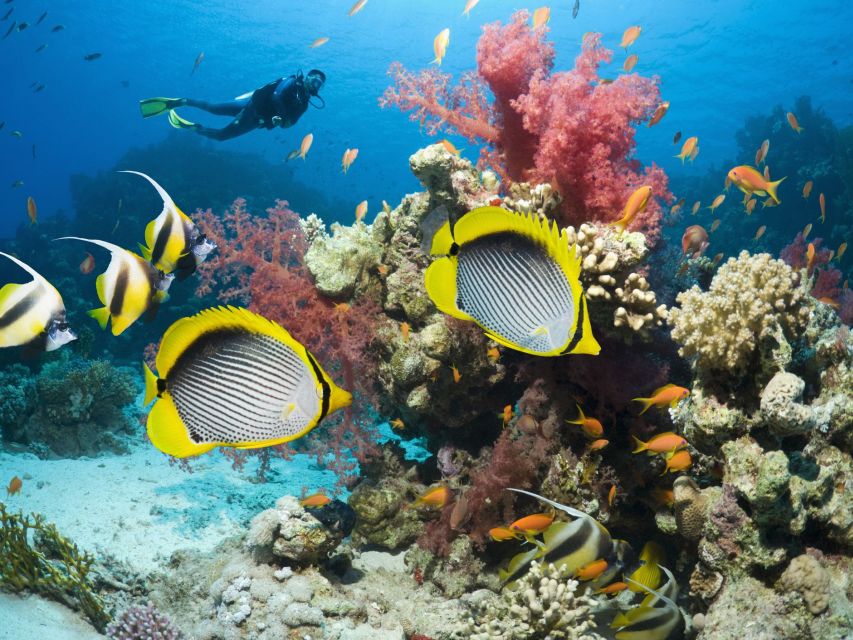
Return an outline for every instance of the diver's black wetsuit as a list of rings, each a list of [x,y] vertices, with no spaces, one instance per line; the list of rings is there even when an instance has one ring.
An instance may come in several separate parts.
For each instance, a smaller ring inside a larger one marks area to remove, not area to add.
[[[201,100],[185,99],[186,106],[195,107],[216,115],[234,116],[234,120],[222,129],[216,129],[197,125],[193,129],[201,135],[218,140],[227,140],[244,134],[258,128],[289,127],[296,123],[308,107],[310,96],[301,73],[273,81],[244,97],[221,103],[211,103]]]

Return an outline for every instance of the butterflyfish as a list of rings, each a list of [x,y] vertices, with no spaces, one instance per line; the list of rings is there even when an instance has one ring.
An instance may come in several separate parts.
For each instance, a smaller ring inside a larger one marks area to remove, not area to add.
[[[634,584],[630,584],[628,588],[633,592],[638,593],[642,592],[644,586],[655,589],[661,584],[662,574],[660,564],[666,560],[665,550],[658,543],[649,541],[644,546],[639,555],[639,566],[634,570],[626,575],[634,581]]]
[[[60,294],[50,283],[31,267],[14,256],[0,252],[4,256],[29,273],[34,279],[24,284],[8,283],[0,289],[0,348],[27,345],[35,345],[47,351],[52,351],[76,339],[77,335],[69,329],[66,320],[66,310]]]
[[[179,280],[183,280],[195,271],[211,252],[217,248],[216,243],[206,238],[191,219],[183,213],[166,191],[152,177],[140,172],[128,170],[122,172],[141,176],[153,186],[163,200],[163,211],[145,227],[145,245],[140,245],[142,256],[161,272],[168,274],[175,272]]]
[[[643,407],[640,416],[653,406],[660,407],[668,405],[672,408],[676,407],[679,401],[689,396],[690,391],[683,387],[677,386],[673,384],[667,384],[653,391],[652,396],[648,398],[633,398],[632,401],[643,403]]]
[[[96,287],[98,298],[105,306],[89,311],[89,315],[97,321],[103,330],[107,328],[107,322],[111,323],[112,335],[118,336],[146,312],[153,313],[162,301],[167,298],[167,291],[174,278],[174,274],[166,274],[158,270],[142,257],[109,242],[77,237],[63,237],[58,240],[72,239],[95,244],[110,251],[111,259],[105,272],[96,278]]]
[[[428,215],[422,224],[424,243],[430,254],[444,256],[431,264],[425,274],[425,290],[439,310],[451,316],[476,323],[483,329],[489,338],[507,347],[532,355],[555,356],[571,353],[598,354],[600,347],[593,336],[586,302],[580,282],[580,254],[575,246],[570,246],[566,232],[558,229],[557,225],[530,214],[515,213],[499,207],[481,207],[454,221],[448,218],[438,227],[435,217],[448,214],[442,207]],[[438,228],[434,235],[426,235],[429,228]]]
[[[337,387],[315,358],[280,325],[241,307],[208,309],[177,321],[163,335],[156,358],[157,376],[145,365],[145,404],[157,399],[147,418],[147,433],[152,443],[165,454],[181,458],[202,454],[218,446],[248,449],[279,445],[304,436],[327,416],[351,404],[352,394]]]
[[[655,596],[655,604],[659,603],[663,606],[655,606],[642,604],[623,615],[628,619],[620,626],[610,625],[616,629],[615,640],[666,640],[679,624],[683,625],[683,618],[681,612],[673,598],[660,591],[641,585],[639,586],[650,595]],[[667,574],[669,582],[674,583],[674,578],[668,569],[662,567],[663,571]],[[639,584],[626,576],[625,581],[632,585]]]
[[[747,165],[741,165],[731,169],[727,174],[733,184],[746,194],[755,194],[761,196],[768,195],[777,205],[780,201],[777,194],[778,185],[786,178],[775,181],[769,181],[759,172],[754,168]]]

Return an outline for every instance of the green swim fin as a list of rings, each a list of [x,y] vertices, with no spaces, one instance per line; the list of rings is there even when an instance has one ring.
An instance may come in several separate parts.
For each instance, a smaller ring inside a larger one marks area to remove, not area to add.
[[[155,97],[146,99],[140,101],[140,108],[143,118],[147,118],[155,116],[185,104],[185,100],[180,98]]]
[[[200,125],[191,122],[179,116],[174,110],[170,110],[168,116],[169,121],[172,127],[179,129],[196,129],[200,127]]]

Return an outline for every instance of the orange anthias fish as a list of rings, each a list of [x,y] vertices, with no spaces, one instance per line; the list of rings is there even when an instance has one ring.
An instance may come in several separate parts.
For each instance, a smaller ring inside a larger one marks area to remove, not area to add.
[[[804,241],[808,236],[813,227],[812,223],[808,223],[804,228],[802,232],[803,237]]]
[[[670,105],[669,101],[664,101],[656,108],[647,126],[651,127],[655,125],[660,122],[660,121],[668,111]]]
[[[450,28],[445,28],[435,37],[433,45],[435,58],[430,62],[439,65],[441,65],[443,59],[450,40]]]
[[[650,398],[635,398],[631,400],[642,403],[644,407],[640,414],[641,415],[647,411],[651,406],[660,407],[669,406],[673,408],[677,405],[679,401],[689,396],[690,392],[688,389],[672,384],[668,384],[655,390]]]
[[[788,112],[786,117],[789,124],[793,130],[799,134],[804,130],[799,124],[797,119],[794,113]]]
[[[602,424],[597,419],[585,416],[583,411],[580,405],[576,405],[579,416],[573,420],[566,420],[567,423],[580,425],[582,430],[587,437],[593,439],[601,438],[604,432]]]
[[[621,48],[626,49],[635,42],[641,33],[642,29],[640,26],[631,26],[627,28],[623,34],[622,39],[620,43]]]
[[[18,476],[14,476],[11,480],[7,488],[7,496],[11,496],[19,493],[22,487],[22,480]]]
[[[720,195],[716,196],[711,205],[708,207],[712,213],[725,201],[726,195],[721,193]]]
[[[832,298],[827,296],[817,298],[818,301],[829,306],[837,311],[840,307],[840,303]]]
[[[329,41],[329,37],[320,37],[316,39],[310,44],[310,48],[317,48],[325,44]]]
[[[445,150],[449,153],[456,156],[461,156],[461,151],[452,144],[448,139],[443,139],[438,142],[445,148]]]
[[[402,338],[404,343],[408,342],[410,330],[411,328],[408,322],[402,322],[400,326]]]
[[[351,8],[348,13],[348,16],[352,16],[359,12],[366,4],[368,0],[358,0]]]
[[[765,179],[765,180],[770,181],[770,169],[769,165],[765,165],[763,171],[763,175]]]
[[[766,225],[763,225],[758,228],[753,240],[755,241],[759,240],[762,237],[766,230]]]
[[[357,206],[355,210],[355,218],[356,222],[360,222],[365,216],[368,208],[368,204],[367,200],[362,200]]]
[[[596,579],[607,569],[608,565],[607,561],[603,559],[599,559],[589,563],[579,568],[575,573],[575,577],[582,581],[587,581]]]
[[[819,203],[821,215],[821,223],[825,222],[826,207],[825,200],[825,195],[821,192],[819,196]]]
[[[755,165],[757,166],[765,162],[769,148],[770,144],[769,139],[765,139],[759,148],[756,153],[755,160]]]
[[[813,186],[813,182],[814,181],[810,180],[805,183],[802,193],[804,199],[808,199],[812,190]]]
[[[708,247],[709,243],[707,231],[700,225],[691,225],[685,231],[682,237],[682,244],[683,256],[687,256],[692,259],[700,257]]]
[[[666,465],[662,475],[666,474],[668,472],[677,472],[682,471],[688,468],[692,465],[692,458],[687,450],[682,450],[671,454],[666,457]]]
[[[470,17],[470,11],[478,4],[479,0],[468,0],[464,8],[463,13],[466,17]]]
[[[808,274],[810,274],[814,266],[815,259],[816,253],[815,247],[813,243],[809,243],[807,247],[806,255],[807,259],[806,268]]]
[[[532,28],[535,30],[547,24],[550,19],[550,7],[546,6],[535,9],[532,18]]]
[[[721,219],[715,219],[711,224],[709,232],[712,233],[716,231],[719,227],[721,223]]]
[[[496,347],[492,347],[487,350],[486,354],[489,359],[493,362],[495,362],[499,360],[501,356],[499,349]]]
[[[453,377],[454,383],[458,383],[461,379],[461,374],[458,369],[454,366],[451,366],[452,375]]]
[[[615,484],[610,486],[611,487],[608,493],[608,506],[612,506],[616,496],[617,490],[617,488]]]
[[[636,448],[632,453],[639,453],[646,451],[649,455],[670,453],[685,448],[688,444],[685,438],[673,432],[666,432],[654,436],[647,442],[640,441],[636,436],[632,436],[636,444]]]
[[[711,262],[712,262],[712,266],[715,267],[719,264],[724,256],[724,254],[722,253],[717,253],[713,258]]]
[[[321,507],[329,504],[332,500],[324,492],[317,492],[306,497],[300,500],[300,505],[304,507],[311,508]]]
[[[85,275],[90,274],[93,270],[95,266],[95,260],[92,254],[86,252],[86,258],[80,263],[79,268],[80,272]]]
[[[417,499],[413,506],[427,506],[435,508],[442,508],[448,503],[452,495],[452,494],[449,488],[445,486],[440,486],[429,490]]]
[[[777,195],[777,187],[785,178],[772,182],[765,179],[763,175],[754,168],[747,165],[741,165],[731,169],[727,174],[733,184],[746,194],[755,194],[761,196],[768,195],[777,205],[780,201]]]
[[[595,591],[596,594],[604,594],[611,595],[619,593],[623,591],[628,588],[628,584],[624,582],[615,582],[610,584]]]
[[[681,159],[682,164],[684,164],[685,160],[689,158],[698,146],[698,136],[691,136],[686,140],[682,146],[681,152],[674,157]]]
[[[696,201],[693,206],[692,208],[691,215],[696,215],[698,212],[701,206],[701,201]]]
[[[501,542],[513,539],[517,539],[521,537],[520,532],[511,529],[507,527],[499,526],[501,527],[496,527],[489,530],[489,534],[492,539],[498,542]]]
[[[839,262],[846,251],[847,247],[847,242],[845,241],[840,244],[837,250],[836,254],[836,258]]]
[[[596,439],[588,445],[589,452],[602,450],[604,448],[609,445],[609,440],[603,439]]]
[[[306,156],[312,145],[314,137],[312,133],[308,133],[310,134],[305,135],[300,144],[299,156],[304,160]]]
[[[514,415],[513,405],[509,404],[504,407],[501,415],[502,421],[502,426],[505,427],[512,419]]]
[[[745,204],[745,210],[748,216],[753,213],[758,201],[754,198],[749,198]]]
[[[390,426],[394,429],[401,430],[405,428],[405,424],[403,420],[399,418],[395,418],[395,419],[389,422]]]
[[[532,536],[540,534],[551,525],[554,519],[554,513],[540,513],[523,517],[515,521],[508,526],[511,530],[520,532],[526,536]]]
[[[688,158],[688,161],[692,163],[698,155],[698,154],[700,150],[699,146],[697,145],[690,154]]]
[[[622,216],[618,221],[609,224],[621,230],[620,232],[625,230],[637,214],[644,211],[652,194],[652,188],[649,186],[644,186],[635,190],[629,198],[622,212]]]
[[[623,71],[628,72],[632,71],[636,65],[638,61],[638,54],[632,54],[628,56],[623,64]]]
[[[347,148],[343,154],[342,163],[342,169],[343,173],[347,173],[350,167],[356,158],[358,154],[358,148],[351,149]]]
[[[28,196],[27,203],[27,214],[30,221],[32,225],[37,224],[37,207],[34,199],[32,196]]]

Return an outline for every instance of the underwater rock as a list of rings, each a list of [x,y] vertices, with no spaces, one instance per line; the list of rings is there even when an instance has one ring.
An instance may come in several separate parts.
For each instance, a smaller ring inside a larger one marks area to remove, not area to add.
[[[369,281],[369,272],[376,269],[382,260],[382,247],[374,239],[369,225],[358,223],[352,226],[344,226],[334,222],[331,226],[332,235],[328,236],[324,233],[316,234],[305,255],[305,263],[315,281],[316,286],[320,292],[334,299],[341,300],[349,299],[357,292],[365,289]]]
[[[801,403],[806,382],[792,373],[781,371],[774,375],[762,392],[760,405],[761,415],[771,432],[781,437],[806,433],[814,427],[815,422],[811,408]]]
[[[553,188],[550,184],[533,184],[526,182],[514,182],[509,185],[508,193],[503,199],[504,206],[510,210],[525,213],[534,213],[541,217],[546,217],[552,219],[558,218],[562,197]]]
[[[275,557],[298,565],[314,564],[324,559],[340,542],[344,536],[342,530],[328,528],[309,511],[300,506],[298,499],[292,496],[284,496],[277,500],[275,507],[262,512],[253,518],[245,542],[258,562],[271,562]]]
[[[410,169],[429,193],[429,202],[427,212],[444,205],[452,212],[463,214],[477,207],[486,205],[497,193],[498,184],[493,175],[484,175],[482,181],[477,170],[469,160],[451,153],[441,144],[434,144],[419,150],[409,158]]]
[[[810,612],[815,615],[821,614],[829,606],[829,594],[830,582],[828,574],[817,559],[807,554],[803,554],[792,559],[777,583],[777,589],[780,593],[797,592],[802,596]]]
[[[746,433],[756,420],[739,408],[728,403],[723,402],[703,387],[701,381],[695,379],[690,396],[669,411],[679,431],[697,449],[709,451],[717,451],[720,445]]]
[[[368,480],[363,481],[356,486],[348,498],[349,504],[356,514],[356,524],[352,535],[354,543],[358,546],[371,545],[390,550],[400,549],[412,543],[423,532],[423,525],[415,509],[404,509],[406,495],[411,485],[409,481],[391,476],[384,478],[378,483]]]
[[[717,486],[701,490],[699,486],[690,478],[686,476],[680,476],[673,483],[675,517],[678,533],[688,540],[697,541],[702,537],[702,533],[706,522],[709,505],[719,497],[720,490]]]

